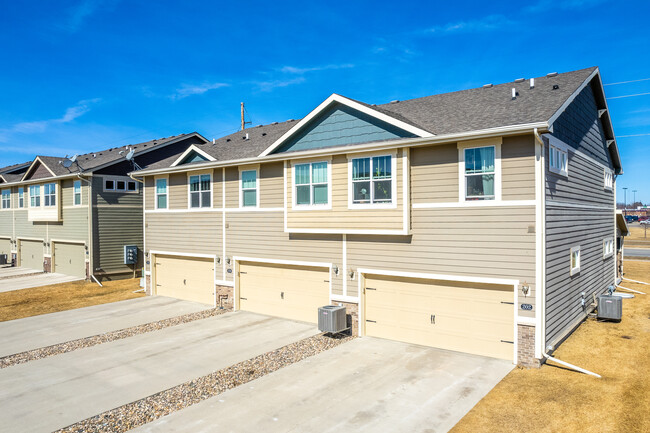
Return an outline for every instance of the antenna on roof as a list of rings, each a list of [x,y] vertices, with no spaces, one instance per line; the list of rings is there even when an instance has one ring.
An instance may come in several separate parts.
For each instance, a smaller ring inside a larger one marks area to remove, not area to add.
[[[241,102],[241,128],[242,132],[245,128],[245,125],[248,124],[252,124],[252,121],[245,122],[245,115],[246,109],[245,111],[245,106],[244,102]]]
[[[138,165],[134,159],[135,151],[132,147],[125,156],[126,161],[130,161],[135,171],[136,170],[141,170],[142,168]]]
[[[80,169],[78,162],[77,161],[78,155],[76,154],[70,158],[68,158],[67,154],[66,156],[63,160],[59,161],[59,165],[60,163],[65,169],[70,168],[75,162]]]

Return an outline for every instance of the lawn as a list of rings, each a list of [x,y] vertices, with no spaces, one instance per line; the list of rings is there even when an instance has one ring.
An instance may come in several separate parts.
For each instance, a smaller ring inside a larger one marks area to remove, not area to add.
[[[600,379],[548,364],[538,369],[515,369],[501,382],[450,431],[454,433],[477,432],[613,432],[625,433],[650,431],[650,295],[638,295],[633,299],[623,299],[623,319],[620,323],[600,322],[589,319],[555,352],[554,356],[602,375]],[[625,277],[650,283],[650,261],[625,261]],[[650,293],[650,287],[625,281],[623,286]]]
[[[641,247],[650,248],[650,227],[646,226],[628,226],[630,233],[626,238],[625,236],[624,245],[627,247]]]
[[[0,322],[49,313],[130,299],[145,296],[142,292],[132,293],[139,288],[139,278],[104,282],[102,287],[94,283],[86,281],[78,281],[44,286],[0,293]]]

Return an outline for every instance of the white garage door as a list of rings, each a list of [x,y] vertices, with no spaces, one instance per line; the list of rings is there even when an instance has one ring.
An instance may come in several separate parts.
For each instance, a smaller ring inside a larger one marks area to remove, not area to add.
[[[155,294],[206,304],[214,305],[215,282],[214,277],[214,260],[210,258],[200,258],[169,256],[154,256],[154,272]]]
[[[53,259],[54,267],[53,271],[62,274],[76,276],[82,278],[86,278],[85,248],[83,244],[56,242],[54,244],[54,254]]]
[[[243,310],[305,322],[318,323],[318,307],[329,304],[329,268],[296,266],[248,262],[241,262],[239,266],[239,308]]]
[[[44,259],[43,250],[43,241],[37,241],[19,240],[19,254],[20,266],[22,267],[34,269],[42,272],[44,268],[43,263]]]
[[[514,355],[514,337],[513,286],[449,282],[445,281],[376,276],[368,275],[365,284],[365,335],[372,336],[504,359],[512,360]]]

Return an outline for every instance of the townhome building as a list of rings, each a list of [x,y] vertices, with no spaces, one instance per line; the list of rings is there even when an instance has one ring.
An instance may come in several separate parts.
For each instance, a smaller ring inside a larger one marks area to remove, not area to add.
[[[140,182],[128,176],[129,172],[175,157],[194,144],[207,142],[200,134],[192,133],[154,140],[127,146],[67,157],[37,156],[33,161],[0,169],[0,192],[2,199],[0,210],[0,255],[12,264],[40,271],[61,273],[82,278],[111,279],[130,277],[141,273],[143,240],[142,190]],[[130,251],[127,258],[125,248]]]
[[[524,365],[538,365],[591,311],[592,295],[601,293],[616,280],[615,240],[617,235],[615,208],[616,177],[623,172],[598,67],[575,71],[378,105],[369,104],[333,94],[302,119],[253,127],[210,142],[197,143],[173,160],[158,161],[133,174],[144,181],[144,249],[147,292],[313,323],[317,321],[317,307],[331,303],[346,306],[353,333],[505,359]]]

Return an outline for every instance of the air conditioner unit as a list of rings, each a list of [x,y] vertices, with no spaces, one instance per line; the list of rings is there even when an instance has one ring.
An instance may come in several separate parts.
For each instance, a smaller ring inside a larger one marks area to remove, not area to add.
[[[620,321],[622,318],[622,298],[618,296],[606,295],[602,294],[598,296],[597,309],[597,318],[600,319],[615,320]]]
[[[6,265],[7,263],[7,254],[0,254],[0,265]]]
[[[321,332],[326,332],[334,334],[342,332],[349,328],[347,326],[346,307],[342,306],[337,306],[329,305],[318,308],[318,327]]]

